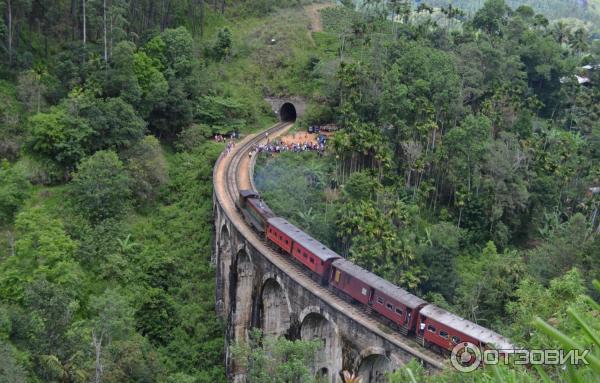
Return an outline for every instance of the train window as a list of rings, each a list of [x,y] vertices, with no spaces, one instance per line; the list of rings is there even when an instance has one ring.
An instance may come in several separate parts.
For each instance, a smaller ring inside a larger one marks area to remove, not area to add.
[[[302,256],[303,254],[303,257],[307,258],[308,256],[306,252],[303,252]]]
[[[457,336],[453,336],[452,338],[452,342],[455,344],[457,344],[461,342],[461,339]]]
[[[393,305],[389,303],[387,303],[386,306],[388,310],[393,311],[394,309]]]
[[[377,301],[379,304],[383,304],[384,302],[384,298],[382,297],[377,297]]]
[[[365,288],[362,288],[362,292],[361,290],[362,295],[367,296],[368,292],[369,291]]]
[[[321,259],[320,264],[323,265],[324,265],[324,263]]]
[[[448,333],[444,331],[440,331],[439,334],[442,338],[447,339],[448,339]]]
[[[401,308],[396,308],[395,312],[396,312],[397,315],[402,316],[403,314],[403,312]]]
[[[288,244],[288,240],[286,238],[285,243]]]
[[[314,264],[315,262],[314,258],[311,257],[309,260],[310,260],[310,263]]]
[[[434,326],[430,325],[428,327],[428,331],[433,332],[431,333],[435,333],[436,332],[436,328]]]
[[[340,281],[341,272],[338,270],[336,270],[335,277],[335,282],[337,283],[341,282]]]

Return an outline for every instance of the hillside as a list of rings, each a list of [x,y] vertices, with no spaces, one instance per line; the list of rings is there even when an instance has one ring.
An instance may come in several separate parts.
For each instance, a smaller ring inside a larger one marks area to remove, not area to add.
[[[224,383],[224,327],[215,312],[212,204],[212,166],[226,145],[214,136],[253,133],[276,122],[265,96],[305,96],[309,107],[294,128],[302,132],[308,125],[337,123],[342,129],[329,140],[327,153],[260,157],[256,181],[271,206],[346,257],[402,287],[478,323],[502,332],[527,348],[558,348],[561,340],[573,339],[598,353],[599,309],[594,281],[600,274],[600,179],[600,73],[582,66],[600,62],[600,48],[585,28],[556,27],[531,12],[510,10],[502,0],[488,0],[478,14],[469,0],[470,15],[441,14],[445,24],[408,14],[404,23],[391,23],[386,14],[369,14],[302,0],[167,0],[0,1],[0,220],[0,382],[97,383]],[[251,351],[238,357],[248,364],[250,383],[314,382],[309,361],[319,343],[264,339],[252,333]],[[595,366],[564,370],[548,366],[540,370],[506,367],[463,375],[450,372],[429,376],[412,363],[389,378],[391,382],[541,382],[546,373],[554,380],[592,382],[600,375]],[[573,7],[535,0],[540,11],[594,20],[595,1]],[[561,338],[539,323],[543,320],[566,334]],[[273,361],[271,345],[284,355]]]
[[[507,0],[506,2],[511,8],[515,9],[522,5],[527,5],[532,7],[536,12],[541,13],[551,19],[557,19],[570,17],[592,22],[597,22],[600,15],[600,3],[596,0]],[[450,4],[464,10],[471,15],[481,8],[485,2],[484,0],[436,0],[424,1],[416,0],[415,4],[426,3],[435,6],[446,6]]]
[[[250,8],[243,2],[228,2],[224,13],[209,6],[188,8],[188,2],[172,2],[173,8],[155,13],[144,4],[111,2],[107,12],[114,18],[105,49],[101,2],[87,1],[86,43],[81,40],[83,9],[61,1],[46,4],[48,13],[20,2],[12,2],[12,40],[10,48],[3,28],[0,61],[0,256],[0,382],[224,382],[223,327],[216,316],[214,304],[214,269],[210,262],[212,227],[212,165],[225,145],[213,141],[213,135],[237,131],[242,134],[271,125],[274,120],[264,96],[290,93],[311,95],[316,84],[301,80],[314,46],[306,30],[309,20],[301,6],[289,8],[282,2],[262,2]],[[1,3],[1,10],[8,12],[7,3]],[[191,20],[187,13],[203,16]],[[146,24],[136,22],[144,14]]]

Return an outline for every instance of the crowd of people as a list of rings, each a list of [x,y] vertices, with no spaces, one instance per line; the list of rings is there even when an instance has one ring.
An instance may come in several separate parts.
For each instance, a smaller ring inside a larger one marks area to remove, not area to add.
[[[323,152],[325,148],[324,144],[306,142],[302,143],[287,143],[280,141],[276,141],[271,143],[255,146],[254,152],[261,153],[265,152],[268,153],[277,153],[289,151],[292,152],[297,152],[312,151]]]
[[[317,136],[315,142],[309,139],[308,135],[305,135],[305,140],[301,142],[292,142],[285,140],[281,140],[270,141],[267,132],[265,135],[266,143],[254,146],[254,147],[249,153],[250,157],[258,153],[269,153],[271,154],[285,152],[301,152],[312,151],[317,152],[321,157],[324,153],[327,138],[322,135]],[[235,146],[235,136],[231,136],[228,138],[221,135],[215,135],[214,138],[216,142],[225,142],[227,143],[225,151],[228,155]]]
[[[255,146],[249,155],[251,156],[257,153],[271,153],[292,152],[299,153],[297,152],[313,151],[317,152],[320,156],[324,154],[326,141],[325,136],[319,136],[316,142],[312,142],[308,140],[301,142],[288,142],[280,140],[269,142],[267,139],[267,143]]]
[[[235,133],[228,138],[225,137],[219,134],[215,135],[214,138],[215,142],[227,142],[226,148],[225,151],[228,155],[235,146]]]

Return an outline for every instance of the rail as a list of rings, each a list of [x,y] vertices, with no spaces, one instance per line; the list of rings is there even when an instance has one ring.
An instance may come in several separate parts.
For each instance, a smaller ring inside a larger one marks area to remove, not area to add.
[[[239,194],[238,181],[240,177],[239,171],[240,163],[245,159],[250,162],[248,178],[253,175],[253,167],[255,163],[255,156],[251,159],[247,159],[249,151],[264,139],[266,131],[273,138],[290,128],[291,123],[278,123],[267,130],[247,137],[242,141],[228,154],[223,153],[218,159],[213,172],[213,180],[216,199],[223,209],[227,217],[248,242],[274,265],[289,276],[296,283],[324,301],[333,309],[345,315],[350,319],[366,328],[373,333],[383,338],[427,364],[436,369],[444,369],[447,363],[445,358],[424,347],[413,340],[403,336],[360,309],[342,299],[326,288],[316,282],[297,264],[293,262],[290,258],[282,257],[271,249],[246,223],[234,205]]]

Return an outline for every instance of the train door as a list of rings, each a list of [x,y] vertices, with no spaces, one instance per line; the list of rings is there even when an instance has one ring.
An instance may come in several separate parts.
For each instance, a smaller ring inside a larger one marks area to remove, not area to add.
[[[423,338],[425,337],[426,325],[427,319],[425,316],[421,315],[420,315],[418,319],[418,321],[416,329],[418,336]]]

